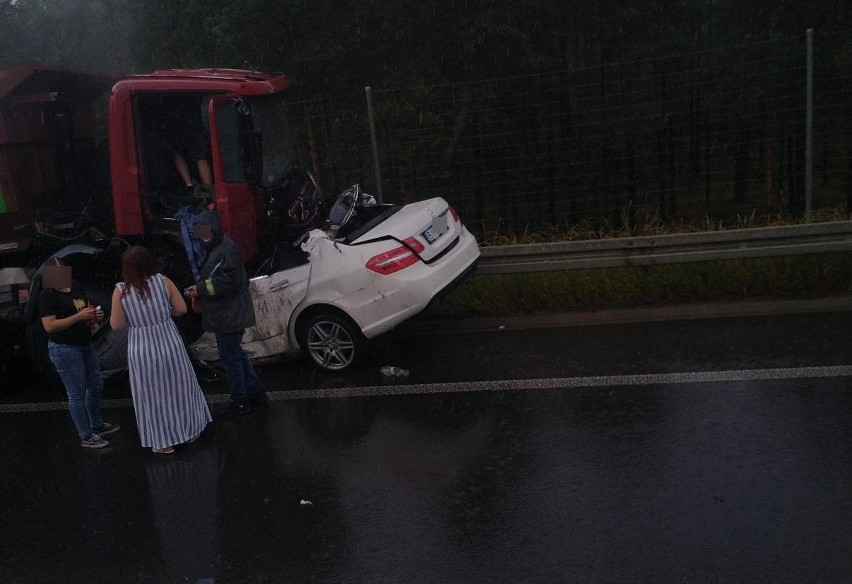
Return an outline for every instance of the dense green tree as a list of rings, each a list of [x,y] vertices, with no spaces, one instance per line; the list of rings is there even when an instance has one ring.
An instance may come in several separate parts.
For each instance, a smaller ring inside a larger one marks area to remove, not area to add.
[[[0,0],[0,61],[3,66],[32,61],[85,69],[124,73],[171,67],[250,67],[287,72],[292,79],[298,140],[306,145],[306,158],[332,190],[352,180],[372,180],[363,87],[372,86],[385,187],[402,198],[447,194],[485,226],[508,225],[515,231],[562,218],[623,225],[635,233],[651,218],[720,218],[734,214],[802,212],[805,28],[816,28],[816,162],[826,203],[850,184],[852,138],[849,118],[851,45],[848,34],[852,5],[843,1],[625,0],[313,0],[182,0]]]
[[[131,6],[127,0],[0,0],[0,23],[3,33],[0,37],[0,65],[6,67],[31,62],[101,72],[121,73],[132,69],[130,42],[128,34],[131,17]]]

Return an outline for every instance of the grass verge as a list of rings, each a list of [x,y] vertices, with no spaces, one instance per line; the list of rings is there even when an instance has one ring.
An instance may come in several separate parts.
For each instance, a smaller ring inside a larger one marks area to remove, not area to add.
[[[731,300],[803,299],[829,296],[848,292],[852,283],[852,252],[839,253],[623,268],[495,275],[477,275],[440,302],[430,308],[430,317],[449,318],[472,316],[500,316],[564,312],[611,307],[641,306]]]

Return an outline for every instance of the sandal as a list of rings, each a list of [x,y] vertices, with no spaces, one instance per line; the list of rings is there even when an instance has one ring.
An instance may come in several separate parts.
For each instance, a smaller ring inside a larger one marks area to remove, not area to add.
[[[185,442],[186,444],[190,444],[194,442],[199,438],[200,434],[201,433],[197,434],[192,437]]]
[[[170,446],[163,448],[152,448],[152,452],[156,454],[173,454],[174,452],[174,448]]]

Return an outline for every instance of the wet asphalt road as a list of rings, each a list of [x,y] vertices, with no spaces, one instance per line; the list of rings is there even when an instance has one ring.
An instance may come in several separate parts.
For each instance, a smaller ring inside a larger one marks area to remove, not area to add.
[[[852,364],[849,335],[852,311],[663,322],[641,322],[562,328],[517,328],[518,324],[417,323],[385,338],[363,369],[349,376],[323,376],[295,363],[264,367],[263,377],[274,398],[271,405],[237,421],[215,421],[198,442],[162,459],[140,448],[126,386],[109,388],[107,418],[123,427],[104,451],[84,451],[77,445],[67,411],[52,410],[60,395],[30,392],[28,379],[5,389],[0,417],[0,582],[849,582],[852,571]],[[377,369],[386,363],[411,369],[409,377],[399,382],[382,379]],[[222,399],[223,383],[203,376],[212,402]]]

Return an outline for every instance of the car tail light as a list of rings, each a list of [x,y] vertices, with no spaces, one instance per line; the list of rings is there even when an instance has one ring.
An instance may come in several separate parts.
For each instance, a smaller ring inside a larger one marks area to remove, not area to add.
[[[449,210],[455,222],[460,223],[461,223],[460,217],[454,208],[450,205]]]
[[[424,246],[413,236],[403,240],[403,243],[408,245],[414,252],[418,254],[425,250]]]
[[[422,245],[413,238],[409,238],[405,240],[406,245],[394,249],[374,256],[367,261],[366,267],[371,270],[383,275],[388,275],[401,270],[419,261],[416,252],[424,249]]]

